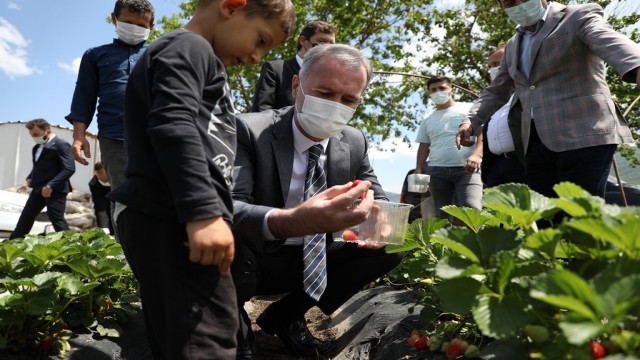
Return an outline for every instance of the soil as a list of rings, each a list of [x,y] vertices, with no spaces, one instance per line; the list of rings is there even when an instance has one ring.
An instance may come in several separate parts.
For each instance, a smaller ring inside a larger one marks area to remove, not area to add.
[[[255,319],[261,314],[263,310],[279,297],[275,296],[262,296],[253,298],[246,307],[247,312],[252,322],[252,327],[256,340],[256,353],[253,359],[260,360],[280,360],[301,359],[290,355],[282,344],[276,336],[272,336],[261,330],[259,326],[255,323]],[[307,321],[308,328],[314,336],[323,341],[334,341],[336,336],[335,331],[329,327],[331,317],[326,315],[316,307],[308,311],[305,317]]]

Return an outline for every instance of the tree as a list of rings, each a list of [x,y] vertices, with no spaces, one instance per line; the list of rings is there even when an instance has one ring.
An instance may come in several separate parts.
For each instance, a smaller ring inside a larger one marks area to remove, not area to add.
[[[506,16],[495,0],[468,0],[464,2],[399,0],[293,0],[297,14],[297,28],[294,37],[267,55],[263,60],[292,58],[296,51],[296,40],[300,30],[309,20],[321,19],[336,24],[338,28],[337,42],[350,44],[365,50],[370,56],[377,71],[410,73],[422,76],[392,76],[380,73],[375,76],[354,119],[354,125],[363,129],[374,142],[399,137],[408,142],[413,142],[404,135],[418,126],[426,110],[425,78],[436,73],[444,73],[451,77],[455,84],[478,93],[490,83],[484,59],[496,45],[504,44],[514,33],[514,25]],[[259,73],[260,65],[227,69],[238,111],[249,111],[255,84]],[[619,76],[610,70],[609,83],[619,105],[624,110],[638,94],[631,86],[622,83]],[[160,22],[165,32],[180,26],[183,20],[189,18],[195,10],[197,0],[183,0],[181,7],[182,13],[162,18]],[[617,29],[623,29],[640,21],[640,15],[631,15],[623,18],[609,18],[610,23]],[[640,127],[640,108],[629,117],[636,141],[640,143],[640,138],[635,134]],[[637,42],[640,36],[636,30],[629,35]],[[596,0],[603,7],[609,4],[612,0]],[[460,100],[471,101],[473,97],[464,93]]]

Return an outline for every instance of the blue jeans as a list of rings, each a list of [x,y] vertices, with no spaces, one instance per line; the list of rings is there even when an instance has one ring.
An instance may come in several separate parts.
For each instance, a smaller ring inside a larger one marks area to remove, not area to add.
[[[480,173],[469,173],[462,167],[451,167],[429,166],[430,182],[430,190],[433,197],[437,218],[447,219],[450,217],[440,209],[447,205],[455,205],[479,209],[482,209],[482,198],[483,186]]]

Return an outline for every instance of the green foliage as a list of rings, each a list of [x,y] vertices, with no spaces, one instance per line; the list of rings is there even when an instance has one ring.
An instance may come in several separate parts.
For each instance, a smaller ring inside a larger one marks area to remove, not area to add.
[[[614,344],[611,350],[633,356],[640,351],[640,261],[638,257],[640,249],[640,209],[608,205],[572,183],[562,183],[554,186],[559,198],[549,199],[530,190],[525,185],[511,184],[487,190],[483,199],[484,211],[448,207],[447,212],[465,223],[466,227],[441,227],[434,229],[405,249],[411,268],[422,268],[419,277],[430,281],[418,281],[414,288],[420,299],[418,303],[424,306],[423,316],[428,332],[444,340],[463,334],[478,346],[492,340],[501,345],[487,347],[481,354],[495,356],[502,352],[525,352],[531,357],[546,359],[568,358],[573,359],[589,359],[589,343],[596,340]],[[553,227],[538,230],[535,221],[556,219],[561,209],[565,218]],[[455,321],[456,331],[451,334],[437,333],[449,323],[442,316]],[[410,229],[419,229],[422,220],[416,220]],[[526,329],[538,329],[532,336],[522,330]],[[542,337],[540,329],[548,329]],[[423,243],[423,248],[412,246]],[[428,224],[438,222],[432,218]]]
[[[70,330],[81,328],[92,328],[104,336],[118,337],[122,331],[119,324],[126,321],[138,312],[137,297],[137,284],[128,266],[120,245],[100,229],[96,228],[83,233],[68,231],[49,234],[45,236],[28,236],[23,239],[6,240],[0,243],[0,340],[0,350],[7,349],[17,350],[42,344],[48,337],[58,345],[50,347],[64,354],[65,344]]]

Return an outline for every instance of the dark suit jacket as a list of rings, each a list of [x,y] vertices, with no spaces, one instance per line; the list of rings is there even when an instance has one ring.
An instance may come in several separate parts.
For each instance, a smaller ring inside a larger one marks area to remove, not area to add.
[[[57,136],[45,143],[41,154],[36,162],[35,157],[36,151],[39,145],[34,146],[32,150],[33,169],[26,179],[31,179],[31,185],[33,189],[37,191],[48,184],[54,191],[66,193],[70,192],[71,188],[69,179],[75,173],[75,164],[71,152],[69,143]]]
[[[252,112],[259,112],[268,109],[277,109],[288,106],[292,106],[295,102],[292,92],[292,88],[291,84],[293,76],[299,73],[300,67],[295,57],[288,60],[276,60],[263,63],[259,79],[257,83],[253,101]]]
[[[242,114],[238,116],[237,127],[237,149],[234,172],[235,183],[233,192],[234,206],[234,220],[233,227],[235,238],[257,251],[263,251],[265,240],[262,235],[263,220],[267,212],[273,208],[284,208],[292,176],[294,147],[292,126],[293,106],[274,111],[270,110],[259,113]],[[376,199],[386,200],[386,196],[380,185],[368,159],[368,144],[363,132],[349,126],[338,136],[330,138],[327,150],[326,170],[328,187],[346,183],[356,179],[369,180]],[[280,241],[271,243],[283,243]]]

